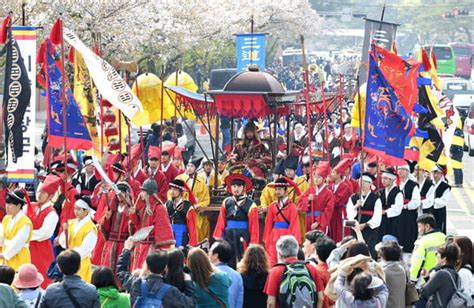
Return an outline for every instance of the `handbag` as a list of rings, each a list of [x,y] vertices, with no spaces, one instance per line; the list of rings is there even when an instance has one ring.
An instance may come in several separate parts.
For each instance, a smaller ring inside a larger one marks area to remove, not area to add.
[[[399,263],[399,265],[403,270],[406,274],[406,280],[405,301],[405,305],[408,306],[413,305],[417,302],[418,302],[420,298],[416,287],[416,283],[415,283],[410,280],[408,272],[406,272],[404,268]]]
[[[408,280],[406,284],[405,297],[405,304],[406,306],[413,305],[418,301],[419,301],[419,296],[418,291],[416,287],[416,284],[409,280]]]

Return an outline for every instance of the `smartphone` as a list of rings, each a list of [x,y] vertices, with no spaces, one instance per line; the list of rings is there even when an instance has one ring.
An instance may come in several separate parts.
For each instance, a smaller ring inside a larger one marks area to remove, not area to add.
[[[356,221],[354,220],[344,220],[343,222],[343,226],[346,227],[354,227],[356,225]]]

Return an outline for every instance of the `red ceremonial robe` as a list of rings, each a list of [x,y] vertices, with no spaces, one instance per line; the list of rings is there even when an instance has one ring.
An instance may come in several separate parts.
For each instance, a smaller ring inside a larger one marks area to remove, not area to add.
[[[170,162],[170,164],[166,167],[165,168],[162,164],[161,166],[161,170],[165,175],[168,183],[169,183],[175,179],[179,174],[179,172],[177,168]]]
[[[50,239],[47,239],[42,241],[36,241],[32,240],[29,242],[29,246],[31,258],[31,263],[35,265],[38,270],[43,276],[44,280],[41,286],[44,290],[52,281],[46,275],[48,268],[55,258],[52,243]],[[37,203],[31,203],[31,212],[29,209],[27,215],[31,221],[33,226],[33,230],[39,230],[43,225],[44,220],[48,214],[55,210],[50,206],[45,208],[38,213],[37,211],[40,205]]]
[[[112,215],[109,219],[104,215],[100,223],[100,230],[104,237],[105,241],[102,251],[101,262],[99,263],[103,266],[107,266],[116,271],[116,262],[119,256],[122,251],[125,240],[129,237],[129,220],[134,224],[137,224],[136,215],[130,215],[128,206],[121,208],[119,208],[117,197],[115,197],[110,204],[110,210],[112,211]]]
[[[133,228],[135,232],[144,227],[154,225],[154,230],[150,233],[146,239],[137,243],[134,249],[132,261],[131,270],[140,269],[145,261],[147,255],[150,249],[166,249],[175,243],[174,238],[166,208],[162,205],[157,203],[157,201],[154,197],[150,197],[150,208],[152,212],[151,216],[145,213],[146,205],[145,201],[138,196],[139,200],[136,206],[136,213],[130,215],[131,219],[136,222]]]
[[[157,184],[158,190],[157,194],[162,203],[165,204],[167,200],[168,186],[168,182],[165,175],[162,171],[158,170],[155,170],[154,174],[150,174],[151,170],[149,169],[148,168],[146,173],[148,176],[153,176]]]
[[[76,217],[74,213],[74,206],[76,199],[75,197],[78,193],[76,189],[74,188],[70,182],[66,182],[65,185],[63,184],[60,185],[62,194],[65,194],[66,199],[65,200],[62,207],[60,216],[59,217],[60,229],[58,234],[62,234],[62,227],[65,222],[67,222],[72,219],[75,219]],[[66,193],[63,192],[65,191]]]
[[[344,235],[343,228],[343,219],[346,219],[347,216],[346,211],[346,205],[349,199],[352,194],[352,188],[349,183],[345,181],[341,181],[334,191],[334,187],[337,185],[333,185],[332,189],[334,193],[334,209],[332,217],[329,228],[328,236],[333,239],[336,243],[341,241]]]
[[[223,205],[221,206],[216,226],[214,230],[213,237],[217,239],[222,238],[229,242],[233,249],[237,260],[241,259],[249,243],[250,244],[259,244],[259,230],[258,209],[254,202],[248,197],[237,202],[234,197],[228,197],[223,201]]]
[[[175,236],[176,246],[177,247],[188,245],[191,246],[197,246],[198,240],[197,235],[196,212],[194,206],[188,201],[182,201],[179,206],[178,205],[179,210],[177,210],[171,199],[166,204],[168,214],[173,232]],[[180,227],[175,225],[186,225],[186,234],[180,234],[180,239],[177,238],[176,234],[180,230],[174,230]],[[187,244],[183,239],[187,237]],[[187,204],[189,207],[186,212],[186,208]]]
[[[136,172],[132,172],[132,173],[130,177],[137,181],[141,184],[148,178],[146,174],[142,169],[138,169]]]
[[[280,208],[280,204],[276,202],[271,203],[268,209],[266,217],[263,238],[263,242],[265,243],[265,247],[269,257],[270,265],[272,266],[278,262],[276,247],[276,242],[282,235],[293,235],[300,243],[301,239],[301,233],[299,225],[299,217],[296,205],[287,199],[282,210]]]
[[[107,198],[105,197],[107,193],[101,192],[99,198],[99,191],[103,188],[99,184],[94,191],[92,201],[93,206],[95,206],[97,210],[94,216],[94,220],[97,224],[101,221],[104,216],[107,209],[107,199],[109,203],[114,199],[115,195],[112,191],[108,192]],[[105,243],[105,239],[103,234],[100,228],[98,228],[97,233],[97,240],[96,244],[92,253],[91,260],[92,264],[97,265],[102,265],[101,261],[102,259],[103,250]]]
[[[132,200],[136,200],[136,199],[141,191],[141,183],[137,180],[130,177],[127,181],[130,186],[132,189],[131,194]]]
[[[298,208],[302,211],[306,212],[306,232],[311,230],[311,226],[313,222],[318,222],[318,226],[316,229],[327,233],[327,229],[329,225],[333,213],[334,207],[334,196],[332,192],[324,185],[319,189],[313,186],[309,188],[301,197],[298,203]],[[310,194],[316,194],[312,202],[308,199]]]

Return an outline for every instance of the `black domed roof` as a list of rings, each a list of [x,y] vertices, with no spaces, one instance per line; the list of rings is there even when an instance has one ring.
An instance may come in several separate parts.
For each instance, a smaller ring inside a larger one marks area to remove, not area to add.
[[[254,69],[252,70],[242,72],[235,75],[230,79],[224,87],[223,91],[242,92],[256,92],[275,93],[279,93],[283,94],[285,91],[282,85],[275,77],[268,73],[259,71]]]

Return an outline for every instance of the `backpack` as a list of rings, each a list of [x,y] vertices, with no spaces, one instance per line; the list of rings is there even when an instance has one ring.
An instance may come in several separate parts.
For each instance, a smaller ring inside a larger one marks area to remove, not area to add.
[[[138,308],[142,307],[157,308],[163,308],[163,300],[166,295],[172,286],[168,284],[163,283],[159,290],[155,293],[149,293],[148,286],[145,279],[142,279],[140,288],[142,292],[135,302],[133,307]]]
[[[448,274],[455,290],[447,304],[446,308],[472,307],[474,306],[474,302],[472,298],[468,295],[465,293],[463,289],[459,287],[459,276],[458,279],[458,284],[456,284],[452,276],[449,272],[445,270]],[[440,297],[438,293],[436,293],[437,300],[438,300],[441,306],[442,306],[441,298]]]
[[[300,307],[313,307],[317,304],[316,290],[316,286],[306,265],[309,262],[301,261],[300,262],[288,263],[283,263],[278,265],[284,265],[285,267],[280,284],[278,301],[281,308]]]

